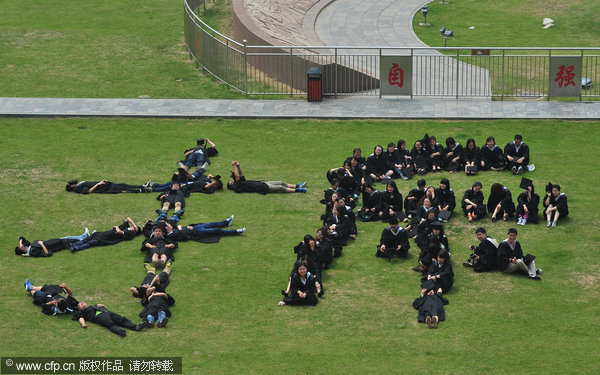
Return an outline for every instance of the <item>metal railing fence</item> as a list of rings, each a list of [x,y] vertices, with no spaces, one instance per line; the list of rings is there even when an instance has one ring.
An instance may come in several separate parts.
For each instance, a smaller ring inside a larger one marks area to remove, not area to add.
[[[218,32],[203,22],[198,15],[206,8],[206,0],[184,0],[184,16],[185,42],[191,58],[195,60],[197,67],[236,90],[247,95],[305,95],[307,82],[306,73],[310,67],[320,67],[323,73],[323,95],[337,96],[354,95],[381,96],[379,79],[381,75],[379,64],[380,57],[390,55],[412,56],[412,96],[463,97],[535,99],[549,98],[549,65],[551,56],[564,55],[581,56],[583,77],[591,79],[592,85],[582,90],[579,100],[600,99],[600,48],[549,48],[443,47],[435,48],[427,47],[403,48],[399,47],[323,46],[250,46],[244,41],[240,43]],[[485,54],[476,54],[483,50]]]

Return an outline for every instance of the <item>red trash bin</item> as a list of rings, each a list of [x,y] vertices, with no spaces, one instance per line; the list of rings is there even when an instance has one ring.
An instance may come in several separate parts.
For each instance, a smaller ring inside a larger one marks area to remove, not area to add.
[[[319,68],[313,67],[308,70],[307,75],[307,98],[309,102],[322,101],[322,73]]]

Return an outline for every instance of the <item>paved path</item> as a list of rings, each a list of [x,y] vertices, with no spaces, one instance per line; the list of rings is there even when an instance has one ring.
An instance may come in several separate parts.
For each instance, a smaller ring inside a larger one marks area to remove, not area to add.
[[[424,5],[428,0],[335,0],[326,6],[317,17],[314,25],[316,33],[325,45],[350,46],[378,46],[425,47],[426,45],[417,38],[412,29],[412,15]]]
[[[204,100],[182,99],[81,99],[59,98],[0,98],[0,116],[16,116],[75,117],[90,116],[105,117],[109,116],[165,118],[304,118],[337,119],[364,118],[369,119],[417,119],[424,118],[447,119],[539,119],[549,118],[577,120],[581,119],[600,120],[600,102],[492,101],[477,99],[427,99],[423,98],[409,99],[380,99],[376,97],[346,97],[337,99],[327,98],[322,102],[309,102],[302,100]]]
[[[377,46],[400,47],[428,47],[415,34],[412,27],[413,16],[428,0],[335,0],[324,7],[314,21],[315,33],[325,46]],[[453,95],[458,89],[460,96],[472,96],[485,97],[491,100],[491,89],[489,73],[486,69],[482,69],[466,63],[458,62],[453,58],[443,55],[435,50],[416,49],[413,61],[413,91],[416,95],[427,96],[442,96]],[[360,70],[369,72],[374,76],[378,76],[378,57],[374,65],[365,60]],[[386,55],[410,55],[410,50],[391,50],[385,50]],[[366,54],[366,49],[339,50],[341,54]],[[326,0],[321,0],[317,5],[323,5]],[[460,79],[456,79],[458,72]],[[461,82],[457,87],[457,81]]]

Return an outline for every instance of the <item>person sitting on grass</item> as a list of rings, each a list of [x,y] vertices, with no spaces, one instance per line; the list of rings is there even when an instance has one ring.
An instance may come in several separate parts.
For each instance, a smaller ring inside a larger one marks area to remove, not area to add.
[[[444,150],[444,155],[445,159],[446,169],[449,173],[457,173],[461,166],[463,162],[463,148],[461,144],[456,142],[453,137],[448,137],[445,142],[447,147]]]
[[[373,154],[371,154],[367,160],[366,167],[367,165],[366,176],[370,177],[372,181],[380,181],[392,176],[394,172],[393,169],[393,165],[389,165],[387,157],[383,153],[383,147],[380,145],[376,145]]]
[[[484,204],[484,196],[482,192],[481,193],[482,186],[481,182],[475,182],[472,187],[466,190],[463,196],[461,205],[464,213],[467,217],[469,222],[482,219],[486,216],[486,207]]]
[[[441,171],[445,160],[444,147],[439,143],[437,141],[435,136],[430,136],[429,139],[428,151],[429,165],[429,170],[434,172]]]
[[[518,272],[526,274],[531,280],[542,280],[538,275],[542,273],[541,269],[536,268],[535,261],[534,262],[535,256],[528,254],[524,256],[520,243],[517,239],[517,230],[511,227],[508,231],[508,238],[502,241],[498,248],[498,265],[501,271],[505,273],[511,273]]]
[[[475,272],[484,272],[496,270],[498,241],[492,237],[487,235],[485,228],[481,227],[476,229],[476,237],[480,242],[478,246],[470,245],[469,249],[472,253],[467,261],[463,263],[463,266],[473,268]]]
[[[456,206],[456,200],[454,191],[450,187],[450,181],[446,178],[442,178],[440,182],[440,186],[436,188],[434,193],[440,219],[445,222],[447,222],[451,216]]]
[[[507,144],[504,149],[504,156],[506,160],[507,168],[514,174],[521,174],[525,171],[527,171],[527,166],[529,163],[529,149],[528,145],[523,142],[520,134],[514,135],[514,141]]]
[[[403,211],[403,198],[401,194],[398,189],[395,181],[392,180],[387,183],[385,190],[381,195],[381,203],[380,210],[378,215],[381,220],[385,222],[392,218],[396,218],[399,221],[405,218]]]
[[[533,181],[522,177],[521,188],[526,189],[517,198],[517,224],[523,226],[527,224],[527,222],[537,224],[539,220],[538,216],[539,210],[540,197],[535,191]]]
[[[544,213],[546,217],[547,221],[547,227],[556,227],[559,218],[563,218],[567,216],[569,212],[568,209],[567,196],[563,193],[561,193],[561,189],[560,185],[554,184],[552,187],[551,191],[547,191],[547,195],[543,203],[545,208]]]
[[[120,226],[115,226],[111,229],[103,232],[95,232],[84,239],[70,244],[69,248],[72,253],[92,247],[99,246],[113,245],[123,241],[127,241],[131,240],[138,235],[141,234],[141,230],[130,217],[127,217],[125,221]]]
[[[78,320],[82,327],[83,328],[87,328],[87,321],[95,323],[107,328],[112,332],[117,334],[122,337],[127,336],[126,331],[120,328],[121,327],[136,331],[141,331],[144,327],[144,323],[135,324],[125,317],[117,314],[108,310],[106,306],[102,304],[98,304],[90,306],[84,302],[79,302],[76,309],[73,313],[72,320]]]
[[[67,313],[71,313],[76,309],[78,302],[73,296],[71,289],[64,283],[57,285],[50,285],[46,284],[42,286],[33,286],[28,278],[24,284],[26,291],[33,296],[33,303],[37,305],[41,305],[43,313],[49,315],[59,315]],[[67,298],[62,294],[67,292]]]
[[[362,198],[363,205],[357,214],[358,220],[365,222],[371,221],[375,221],[380,220],[379,213],[381,209],[381,195],[379,191],[374,188],[372,184],[369,181],[364,187]]]
[[[433,280],[436,290],[440,288],[444,294],[449,292],[453,286],[454,278],[454,274],[452,266],[450,259],[450,253],[446,250],[441,250],[438,255],[437,260],[433,262],[428,271],[427,275],[426,280]]]
[[[27,257],[50,257],[55,252],[66,249],[73,243],[83,240],[89,236],[89,230],[85,227],[85,232],[78,236],[68,236],[60,238],[55,238],[47,240],[34,240],[32,243],[23,237],[19,237],[19,243],[15,250],[15,254]]]
[[[318,302],[317,294],[321,292],[321,286],[317,281],[315,276],[308,272],[306,264],[299,264],[297,271],[292,277],[290,283],[291,294],[278,303],[279,306],[286,305],[316,305]]]
[[[504,154],[501,148],[497,145],[493,136],[489,136],[486,140],[486,145],[481,148],[480,153],[480,165],[482,170],[489,170],[502,171],[504,168]]]
[[[227,183],[227,188],[236,192],[237,193],[258,193],[262,194],[273,193],[296,193],[294,192],[306,193],[305,182],[295,185],[289,184],[284,181],[282,181],[247,180],[242,172],[240,164],[237,160],[231,162],[233,167],[232,180]]]
[[[443,296],[441,288],[436,288],[434,283],[430,281],[424,281],[421,285],[421,292],[420,297],[416,298],[412,305],[414,309],[418,310],[418,323],[426,323],[429,328],[437,328],[439,322],[445,320],[445,314],[444,305],[449,304],[449,301]]]
[[[480,148],[476,144],[474,138],[469,138],[466,143],[463,153],[462,158],[464,166],[464,170],[466,175],[476,175],[481,161],[480,158]]]
[[[410,190],[404,200],[404,207],[407,218],[411,218],[417,215],[420,200],[426,195],[426,179],[419,179],[417,182],[417,187]]]
[[[512,198],[512,194],[508,188],[499,183],[495,183],[491,185],[490,195],[487,204],[487,210],[492,213],[491,218],[493,222],[497,220],[497,215],[502,215],[503,220],[507,221],[514,218],[515,210],[515,206]]]
[[[408,250],[410,249],[410,245],[407,233],[405,229],[398,225],[398,221],[397,218],[393,217],[389,219],[389,226],[383,229],[380,240],[380,244],[377,246],[376,257],[386,257],[390,260],[392,257],[407,258],[408,256]]]

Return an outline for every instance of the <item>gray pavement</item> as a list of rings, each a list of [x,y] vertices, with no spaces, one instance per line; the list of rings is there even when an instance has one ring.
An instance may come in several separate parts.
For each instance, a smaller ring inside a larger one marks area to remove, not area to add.
[[[428,0],[335,0],[329,3],[325,0],[321,0],[316,6],[324,6],[313,21],[315,34],[326,46],[369,46],[408,47],[415,48],[428,46],[421,41],[413,31],[412,20],[414,16]],[[459,70],[462,84],[458,88],[460,95],[486,97],[491,101],[491,85],[489,72],[485,69],[459,62],[432,49],[415,49],[413,61],[413,89],[419,95],[451,95],[457,91],[455,72]],[[380,66],[377,57],[374,65],[365,58],[361,63],[360,59],[358,69],[378,78],[379,70],[371,68]],[[408,55],[412,52],[408,49],[387,49],[383,54],[390,55]],[[339,54],[350,54],[365,55],[366,49],[340,49]],[[346,63],[342,57],[341,64]]]
[[[493,101],[478,99],[385,98],[371,97],[354,97],[326,98],[321,102],[308,102],[304,100],[240,100],[180,99],[132,99],[50,98],[5,98],[0,98],[0,116],[35,117],[116,117],[181,118],[302,118],[327,119],[424,119],[428,118],[443,119],[537,119],[600,120],[600,102],[508,101]]]

